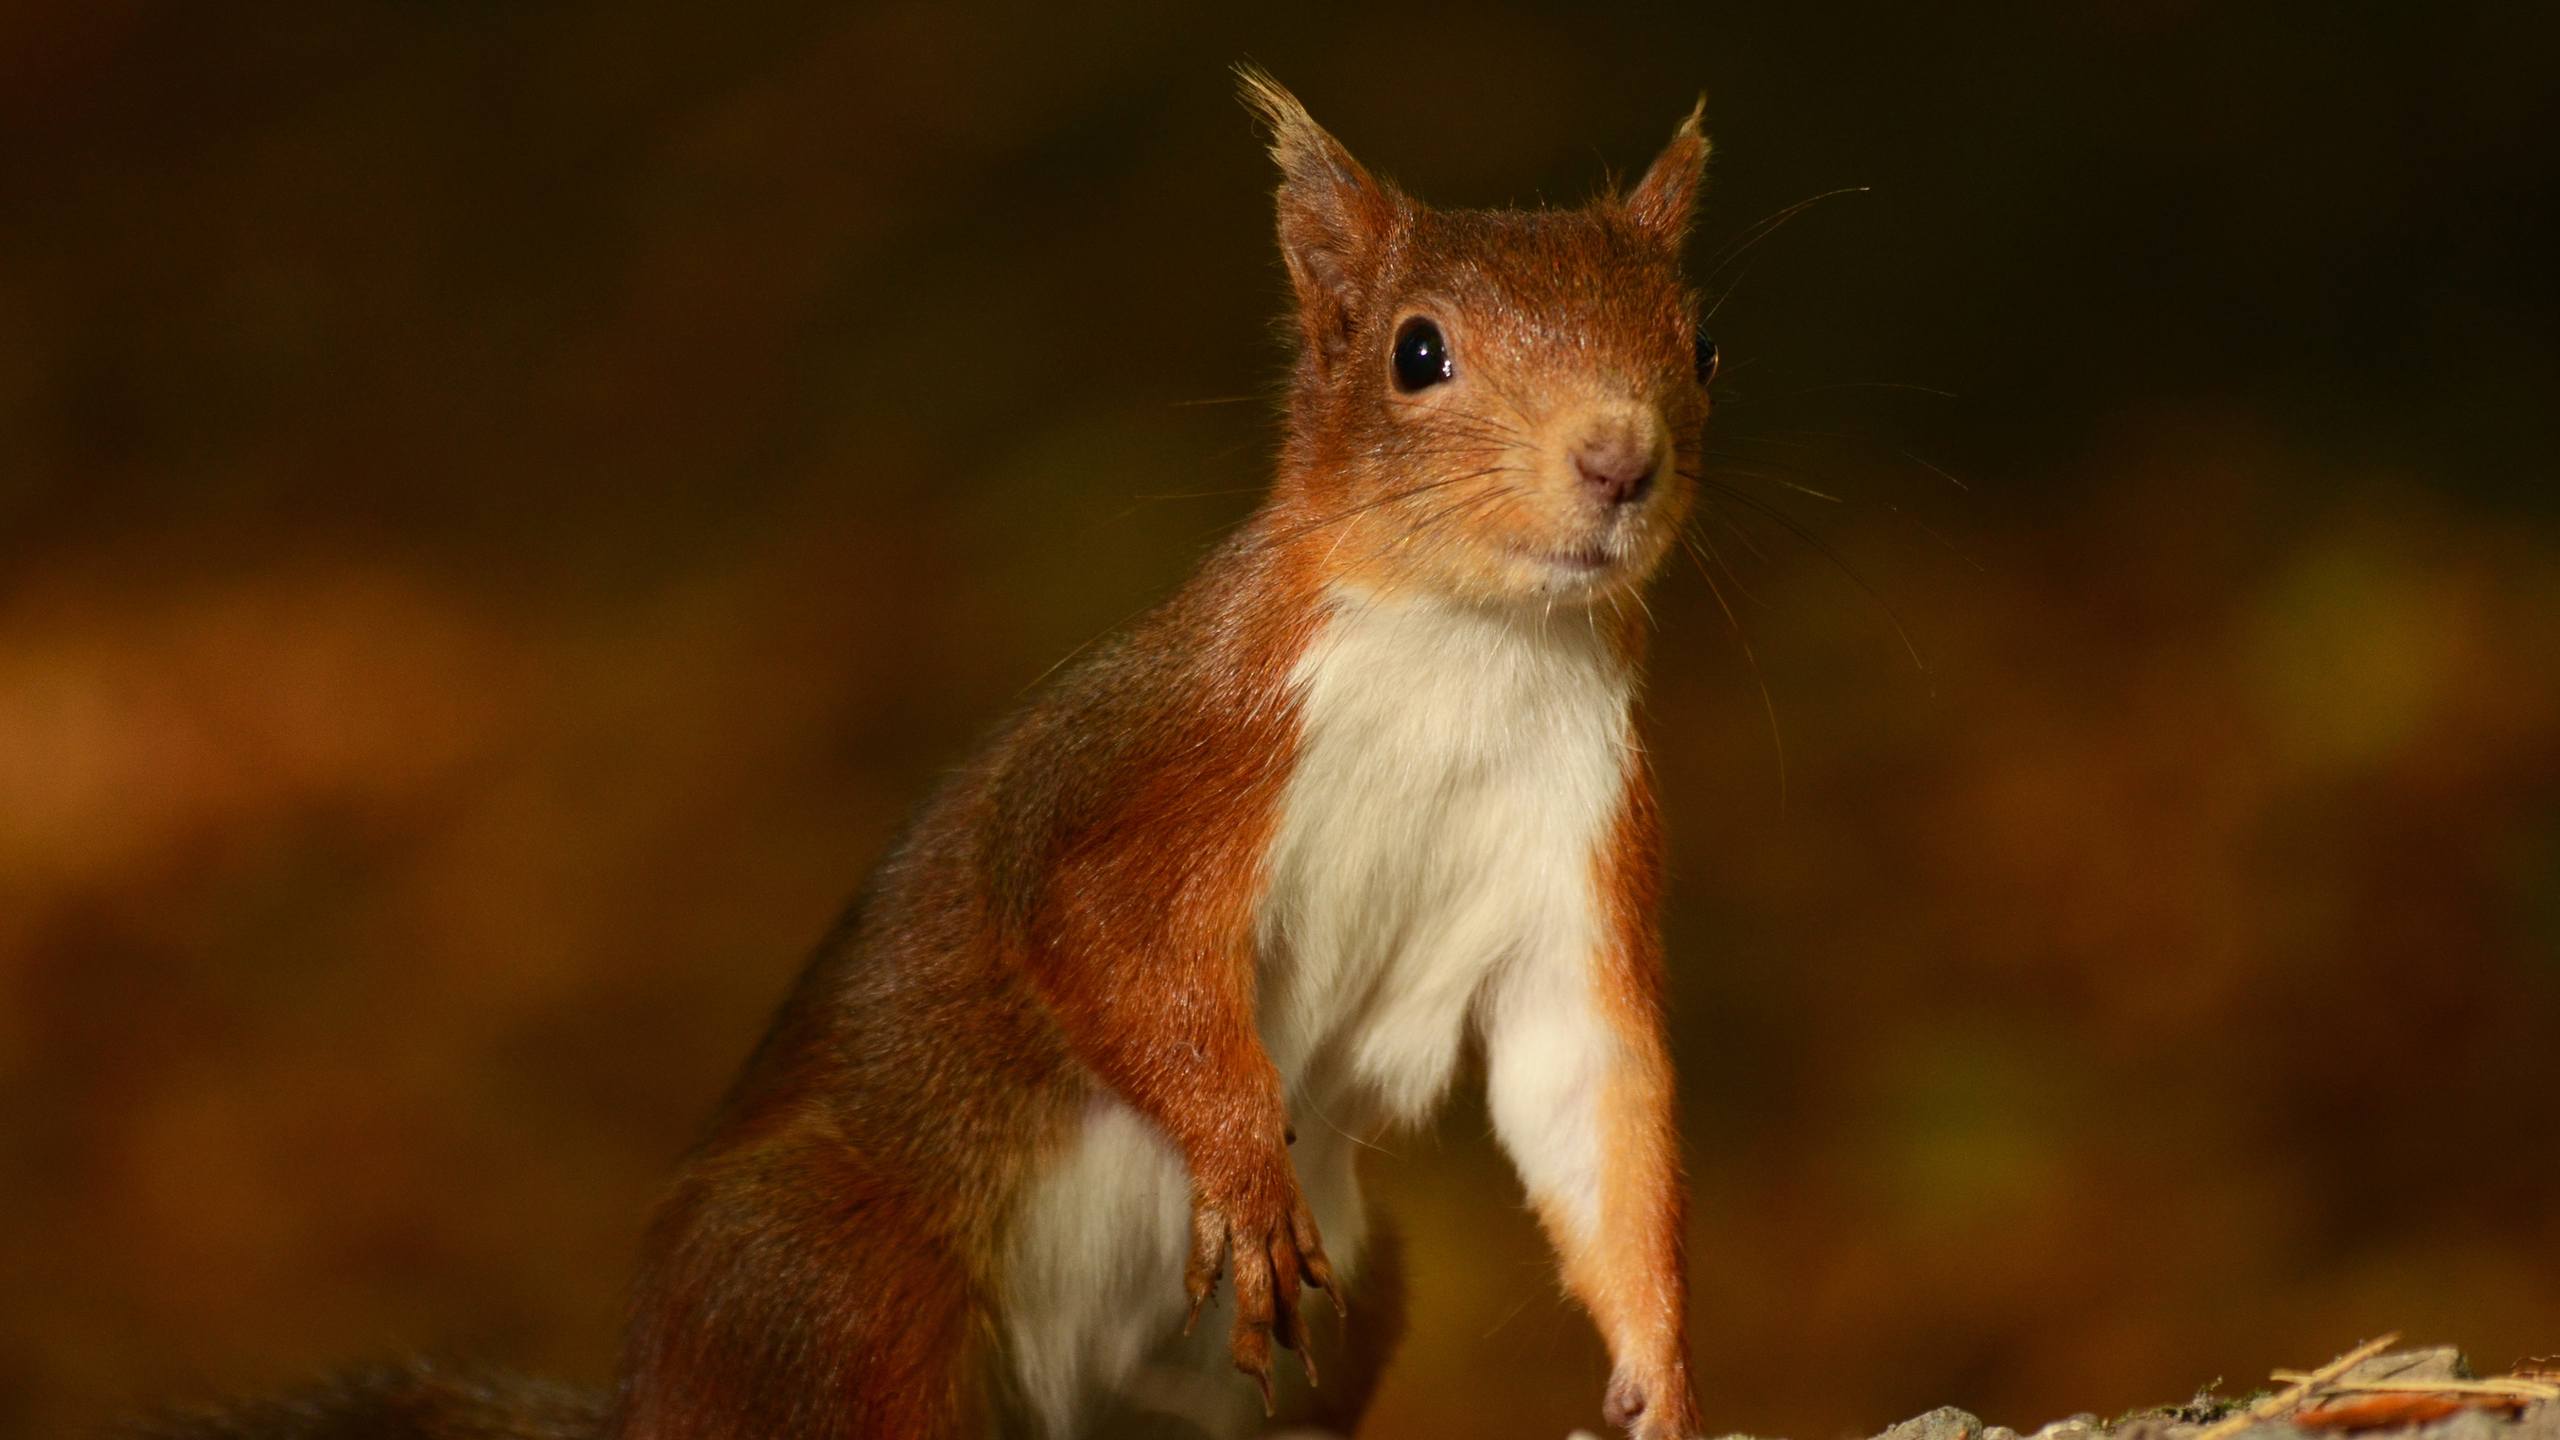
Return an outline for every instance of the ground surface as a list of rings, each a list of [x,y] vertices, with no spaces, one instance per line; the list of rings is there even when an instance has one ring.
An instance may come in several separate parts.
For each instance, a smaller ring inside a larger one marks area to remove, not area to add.
[[[2452,1347],[2390,1349],[2387,1336],[2309,1372],[2277,1372],[2258,1393],[2229,1396],[2203,1391],[2190,1400],[2108,1419],[2082,1413],[2027,1432],[1992,1424],[1954,1406],[1941,1408],[1892,1426],[1873,1440],[2320,1440],[2324,1437],[2362,1437],[2366,1440],[2560,1440],[2560,1359],[2534,1362],[2543,1366],[2483,1380]]]

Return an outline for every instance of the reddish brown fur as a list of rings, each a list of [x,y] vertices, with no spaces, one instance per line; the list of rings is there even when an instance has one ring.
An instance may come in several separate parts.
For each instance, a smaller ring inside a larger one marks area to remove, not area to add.
[[[1609,905],[1611,946],[1595,966],[1595,982],[1626,1059],[1601,1108],[1609,1116],[1598,1245],[1585,1250],[1558,1234],[1567,1283],[1592,1314],[1608,1342],[1616,1367],[1605,1405],[1611,1422],[1685,1436],[1700,1424],[1686,1362],[1685,1184],[1679,1161],[1674,1078],[1663,1036],[1664,957],[1656,922],[1662,887],[1662,834],[1649,767],[1640,757],[1632,765],[1624,809],[1611,842],[1598,861],[1600,891]]]
[[[956,1433],[971,1416],[999,1225],[1018,1183],[1099,1084],[1160,1123],[1189,1162],[1205,1199],[1270,1232],[1297,1203],[1276,1076],[1252,1029],[1250,928],[1258,869],[1296,733],[1284,681],[1315,611],[1311,585],[1290,554],[1247,531],[1170,604],[1070,676],[939,797],[795,991],[653,1233],[612,1433],[629,1437],[926,1436]]]
[[[935,799],[799,983],[652,1230],[610,1433],[628,1440],[951,1436],[982,1425],[996,1259],[1011,1200],[1098,1090],[1157,1122],[1190,1167],[1201,1224],[1195,1295],[1231,1249],[1241,1310],[1236,1358],[1252,1370],[1268,1334],[1303,1339],[1297,1289],[1328,1274],[1289,1162],[1281,1084],[1255,1030],[1253,929],[1267,850],[1299,735],[1289,672],[1317,627],[1329,580],[1488,598],[1517,588],[1521,549],[1581,543],[1548,486],[1487,468],[1587,390],[1627,391],[1660,406],[1674,450],[1664,495],[1590,599],[1614,604],[1652,571],[1684,512],[1706,400],[1686,371],[1695,300],[1677,277],[1677,248],[1704,153],[1693,119],[1629,199],[1562,213],[1432,213],[1374,180],[1278,89],[1253,81],[1284,175],[1279,224],[1303,331],[1288,441],[1270,502],[1167,606],[1072,670]],[[1658,834],[1642,774],[1600,868],[1615,940],[1594,973],[1632,1063],[1614,1086],[1603,1242],[1565,1248],[1565,1272],[1619,1357],[1613,1407],[1648,1401],[1647,1434],[1692,1420],[1682,1348],[1681,1194],[1659,1017]],[[1374,382],[1396,324],[1419,306],[1442,318],[1480,384],[1416,401]],[[1341,1355],[1330,1421],[1354,1421],[1393,1326],[1365,1316],[1366,1352]],[[1614,629],[1632,660],[1639,633],[1621,614]]]
[[[1322,623],[1330,583],[1481,605],[1591,604],[1632,672],[1643,631],[1619,603],[1647,581],[1686,515],[1708,401],[1689,361],[1697,308],[1678,261],[1706,150],[1694,114],[1628,196],[1562,212],[1433,212],[1372,177],[1274,83],[1247,75],[1282,171],[1278,223],[1301,335],[1287,442],[1269,502],[1169,603],[1070,670],[934,797],[801,977],[651,1227],[606,1435],[621,1440],[923,1440],[982,1432],[1004,1384],[992,1348],[1002,1238],[1027,1180],[1067,1143],[1092,1100],[1111,1095],[1160,1126],[1191,1174],[1198,1243],[1187,1278],[1195,1299],[1230,1266],[1239,1302],[1231,1349],[1248,1373],[1267,1372],[1270,1340],[1314,1346],[1330,1381],[1303,1419],[1351,1429],[1403,1322],[1394,1243],[1382,1229],[1353,1280],[1350,1319],[1310,1332],[1299,1287],[1332,1279],[1289,1156],[1282,1084],[1255,1026],[1255,927],[1265,863],[1301,734],[1292,670]],[[1553,1221],[1568,1283],[1594,1316],[1617,1360],[1608,1409],[1647,1438],[1694,1429],[1683,1344],[1682,1192],[1661,1009],[1659,830],[1648,776],[1632,762],[1622,816],[1593,864],[1609,924],[1590,976],[1624,1061],[1608,1085],[1597,1239]],[[493,1395],[408,1373],[320,1404],[322,1410],[469,1416],[473,1434],[557,1435],[585,1418],[554,1405],[493,1417]],[[1646,503],[1601,510],[1557,458],[1609,425],[1659,441],[1660,482]],[[1448,328],[1464,380],[1406,395],[1383,383],[1396,327],[1420,314]]]
[[[611,1433],[629,1440],[945,1435],[977,1423],[993,1263],[1009,1199],[1097,1087],[1159,1123],[1190,1166],[1204,1230],[1192,1282],[1204,1287],[1232,1244],[1242,1308],[1295,1335],[1298,1284],[1326,1273],[1287,1155],[1281,1085],[1255,1031],[1253,926],[1266,850],[1298,736],[1289,672],[1317,624],[1326,580],[1486,595],[1504,588],[1511,544],[1535,542],[1558,521],[1540,489],[1480,473],[1570,385],[1634,389],[1663,407],[1678,469],[1693,469],[1704,392],[1684,381],[1694,300],[1677,278],[1676,250],[1704,151],[1693,119],[1628,201],[1563,213],[1432,213],[1377,182],[1274,87],[1255,85],[1284,175],[1280,227],[1304,338],[1281,474],[1266,509],[1163,609],[1071,672],[936,799],[797,988],[653,1231]],[[1596,972],[1633,1064],[1617,1084],[1602,1245],[1566,1248],[1565,1271],[1620,1359],[1613,1405],[1652,1396],[1652,1427],[1690,1414],[1681,1344],[1680,1192],[1659,1023],[1656,827],[1641,774],[1601,869],[1617,941]],[[1441,318],[1481,383],[1472,409],[1394,395],[1370,379],[1398,321],[1419,304]],[[1687,495],[1666,496],[1602,599],[1640,585],[1670,541]],[[1260,1339],[1239,1324],[1237,1358],[1251,1369]],[[1345,1379],[1374,1380],[1375,1361],[1345,1356]],[[1416,518],[1422,486],[1453,492]],[[1562,325],[1580,341],[1560,356],[1551,333]]]

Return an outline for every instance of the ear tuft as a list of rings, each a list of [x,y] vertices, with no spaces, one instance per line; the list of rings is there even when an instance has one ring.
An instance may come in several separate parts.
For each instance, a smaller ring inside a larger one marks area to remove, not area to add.
[[[1360,188],[1377,189],[1376,184],[1350,154],[1315,121],[1301,102],[1266,71],[1249,63],[1236,67],[1243,102],[1261,119],[1269,135],[1270,154],[1283,172],[1284,185],[1315,193]]]
[[[1703,131],[1705,100],[1702,95],[1673,137],[1621,203],[1628,218],[1675,248],[1685,240],[1693,217],[1711,147]]]
[[[1402,202],[1314,120],[1298,99],[1258,66],[1237,66],[1242,98],[1267,126],[1271,154],[1282,175],[1277,197],[1279,240],[1297,296],[1305,337],[1321,356],[1337,351],[1350,330],[1352,298],[1400,218]]]

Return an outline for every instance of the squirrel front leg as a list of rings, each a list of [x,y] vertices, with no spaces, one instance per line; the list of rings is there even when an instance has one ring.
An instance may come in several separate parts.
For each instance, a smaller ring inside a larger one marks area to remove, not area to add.
[[[1229,1340],[1232,1360],[1260,1389],[1267,1412],[1273,1406],[1270,1354],[1273,1339],[1299,1352],[1311,1383],[1316,1379],[1303,1300],[1305,1285],[1339,1296],[1333,1271],[1288,1153],[1291,1136],[1280,1075],[1263,1046],[1256,1025],[1250,884],[1196,848],[1125,847],[1087,873],[1062,875],[1064,900],[1035,944],[1034,974],[1076,1057],[1128,1105],[1160,1126],[1184,1159],[1192,1181],[1193,1242],[1184,1277],[1190,1304],[1187,1333],[1228,1265],[1234,1272],[1236,1312]],[[1188,860],[1157,889],[1137,883],[1131,869]]]
[[[1488,997],[1484,1015],[1489,1101],[1494,1124],[1557,1251],[1565,1284],[1591,1315],[1610,1351],[1614,1372],[1603,1404],[1607,1419],[1641,1440],[1681,1440],[1700,1433],[1700,1416],[1688,1374],[1686,1337],[1685,1182],[1679,1163],[1673,1078],[1661,1021],[1661,953],[1653,918],[1659,887],[1659,840],[1644,775],[1631,776],[1628,804],[1597,865],[1592,942],[1522,955]]]

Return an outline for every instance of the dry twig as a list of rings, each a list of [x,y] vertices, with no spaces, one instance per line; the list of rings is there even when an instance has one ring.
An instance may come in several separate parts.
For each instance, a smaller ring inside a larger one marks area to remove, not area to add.
[[[2225,1417],[2199,1433],[2193,1440],[2221,1440],[2261,1421],[2271,1419],[2297,1406],[2312,1393],[2316,1386],[2333,1380],[2396,1343],[2400,1337],[2395,1331],[2368,1341],[2246,1409]]]
[[[2560,1385],[2525,1374],[2480,1380],[2392,1380],[2359,1380],[2333,1379],[2320,1383],[2323,1389],[2342,1392],[2411,1393],[2505,1397],[2524,1401],[2560,1400]],[[2270,1375],[2277,1382],[2301,1382],[2313,1379],[2311,1374],[2280,1369]]]

